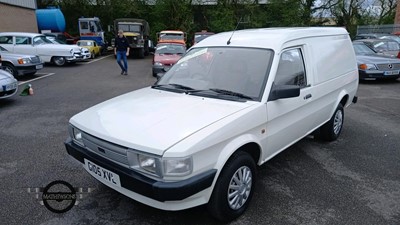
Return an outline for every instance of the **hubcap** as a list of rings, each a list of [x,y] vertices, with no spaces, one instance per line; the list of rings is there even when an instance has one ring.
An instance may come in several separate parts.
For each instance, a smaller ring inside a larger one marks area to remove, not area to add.
[[[236,171],[230,181],[227,195],[229,206],[232,209],[236,210],[240,208],[245,204],[249,197],[251,191],[252,183],[252,174],[250,168],[246,166],[242,166]]]
[[[66,62],[65,61],[64,57],[58,57],[55,59],[55,63],[58,65],[62,65]]]
[[[341,129],[343,121],[343,115],[341,110],[338,110],[335,115],[334,120],[333,126],[334,132],[337,136],[338,135]]]

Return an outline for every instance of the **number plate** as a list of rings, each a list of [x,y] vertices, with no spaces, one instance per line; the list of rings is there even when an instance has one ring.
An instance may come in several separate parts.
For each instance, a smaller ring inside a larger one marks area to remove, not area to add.
[[[102,180],[112,185],[112,186],[121,187],[119,175],[115,173],[101,167],[90,161],[86,159],[84,159],[85,164],[85,168],[91,175],[100,180]]]
[[[17,83],[13,83],[11,84],[10,84],[3,86],[3,89],[4,91],[8,91],[13,90],[17,88]]]
[[[42,69],[43,67],[43,65],[36,65],[36,69]]]
[[[386,71],[385,70],[384,75],[395,75],[399,74],[399,71],[397,70],[393,71]]]

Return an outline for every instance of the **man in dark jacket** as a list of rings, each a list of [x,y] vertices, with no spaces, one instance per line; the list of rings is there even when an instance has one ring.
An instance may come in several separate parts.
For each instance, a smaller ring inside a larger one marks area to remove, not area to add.
[[[129,43],[127,39],[123,34],[123,30],[119,30],[118,32],[118,36],[116,37],[115,42],[114,55],[116,55],[117,61],[122,70],[121,73],[121,75],[127,75],[128,66],[127,63],[127,56],[129,56],[129,50],[130,52]],[[122,59],[124,64],[121,63],[121,59]]]

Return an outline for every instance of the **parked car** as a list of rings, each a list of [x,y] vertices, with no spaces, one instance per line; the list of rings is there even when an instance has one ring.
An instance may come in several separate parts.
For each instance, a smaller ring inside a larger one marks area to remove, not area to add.
[[[14,78],[12,74],[11,75],[8,71],[2,70],[0,70],[0,99],[7,98],[13,96],[18,90],[18,81]],[[0,57],[0,63],[1,61],[1,55]],[[0,64],[1,66],[1,62]]]
[[[387,56],[380,55],[367,46],[361,42],[353,42],[353,46],[356,55],[359,73],[359,80],[372,79],[398,79],[400,76],[400,59]]]
[[[84,61],[90,58],[91,56],[91,54],[88,48],[82,47],[79,46],[80,50],[81,50],[82,57],[78,58],[77,62],[78,61]],[[58,40],[53,38],[49,36],[46,36],[46,38],[54,44],[64,44],[63,41]],[[78,46],[77,44],[70,44],[73,46]]]
[[[359,39],[361,40],[356,40],[353,42],[361,42],[363,43],[372,49],[379,54],[389,56],[395,58],[400,58],[400,45],[395,41],[387,39]]]
[[[375,33],[369,33],[365,34],[359,34],[355,36],[355,40],[366,39],[387,39],[395,41],[400,44],[400,37],[397,35],[393,34]]]
[[[194,45],[208,37],[215,34],[214,32],[202,31],[200,32],[195,32],[193,39],[193,44],[191,45]]]
[[[157,44],[152,63],[153,64],[152,73],[154,77],[159,73],[163,73],[169,70],[169,68],[175,64],[182,56],[186,51],[186,46],[182,44],[178,43],[161,43]]]
[[[9,52],[4,48],[0,46],[0,50],[2,57],[2,68],[10,73],[14,76],[25,75],[33,75],[39,70],[43,68],[43,62],[41,61],[39,56],[35,55],[18,54]]]
[[[333,141],[339,137],[344,124],[344,109],[357,101],[356,94],[359,82],[357,64],[352,43],[345,28],[307,28],[254,29],[220,33],[207,38],[194,46],[152,86],[130,92],[98,104],[75,115],[69,120],[69,138],[64,142],[68,153],[79,162],[91,176],[111,188],[139,202],[159,209],[175,211],[207,204],[210,214],[223,221],[231,221],[243,214],[250,203],[256,186],[257,165],[262,165],[285,149],[315,131],[322,140]]]
[[[8,50],[9,52],[14,53],[34,55],[38,55],[44,63],[53,63],[58,66],[62,66],[68,63],[73,63],[82,60],[84,56],[82,55],[81,48],[77,46],[72,45],[58,44],[54,44],[50,41],[44,35],[36,33],[12,32],[0,32],[0,46]]]
[[[79,40],[77,43],[78,46],[83,47],[88,49],[90,56],[92,59],[96,57],[101,55],[101,50],[102,52],[101,46],[98,45],[96,41],[90,40]]]

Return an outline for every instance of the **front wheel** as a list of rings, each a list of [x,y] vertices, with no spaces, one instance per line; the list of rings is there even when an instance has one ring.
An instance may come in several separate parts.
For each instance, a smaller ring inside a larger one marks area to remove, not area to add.
[[[256,166],[252,157],[246,152],[239,151],[230,158],[224,167],[218,179],[208,204],[208,209],[211,215],[212,215],[219,220],[225,222],[231,221],[242,215],[248,206],[253,194],[256,180]]]
[[[63,66],[66,64],[66,60],[65,57],[60,57],[56,56],[52,58],[54,59],[52,60],[55,65],[59,66]]]
[[[325,141],[332,141],[336,140],[339,136],[342,130],[344,119],[344,109],[342,104],[340,103],[337,107],[334,113],[329,121],[320,128],[320,138]]]
[[[3,61],[3,64],[4,70],[8,72],[14,76],[14,77],[18,75],[18,71],[16,69],[13,65],[9,63],[4,63]]]

